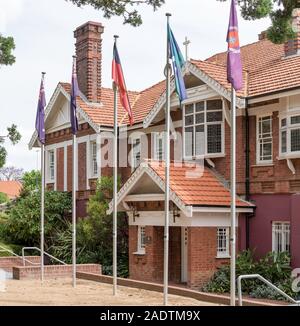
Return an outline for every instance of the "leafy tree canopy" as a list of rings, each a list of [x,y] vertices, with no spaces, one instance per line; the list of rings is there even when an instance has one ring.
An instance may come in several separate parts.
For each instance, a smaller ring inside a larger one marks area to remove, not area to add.
[[[11,37],[5,37],[0,34],[0,66],[3,65],[11,65],[15,63],[15,58],[12,53],[12,52],[15,48],[15,46],[14,39]]]
[[[113,16],[122,16],[125,24],[129,24],[136,27],[142,25],[142,18],[137,9],[138,5],[146,5],[151,6],[155,11],[165,3],[165,0],[104,0],[67,0],[80,7],[87,5],[91,5],[93,7],[98,10],[102,10],[105,18],[110,18]]]
[[[5,136],[1,136],[0,134],[0,168],[1,168],[5,165],[7,154],[7,152],[4,146],[5,139],[9,139],[13,145],[17,144],[20,140],[21,138],[21,134],[18,132],[17,127],[17,126],[13,124],[12,126],[7,128],[7,133]]]
[[[267,31],[267,35],[268,39],[277,44],[283,43],[286,41],[295,37],[295,32],[296,32],[293,28],[293,23],[292,16],[293,10],[300,7],[300,0],[237,0],[241,8],[241,13],[244,19],[248,20],[252,20],[259,19],[266,17],[270,17],[272,24]],[[228,1],[226,0],[217,0],[220,1]]]

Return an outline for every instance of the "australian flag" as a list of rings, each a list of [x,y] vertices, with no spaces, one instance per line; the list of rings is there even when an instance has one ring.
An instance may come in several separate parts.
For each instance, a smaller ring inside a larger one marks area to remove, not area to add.
[[[43,144],[45,144],[45,112],[46,102],[44,84],[44,76],[43,76],[41,81],[40,88],[38,104],[37,110],[36,121],[36,130],[38,134],[39,141]]]
[[[129,118],[130,124],[133,125],[134,121],[132,109],[130,103],[128,94],[126,86],[122,68],[121,62],[118,51],[116,43],[115,42],[113,52],[112,73],[112,78],[115,84],[119,91],[121,104],[127,113]]]
[[[168,23],[168,41],[170,49],[170,58],[172,59],[173,69],[175,77],[176,85],[176,91],[179,97],[180,102],[181,102],[187,99],[187,94],[185,85],[182,73],[182,67],[184,66],[185,62],[185,61],[173,33]]]
[[[79,96],[79,90],[77,77],[76,64],[76,60],[74,59],[73,63],[72,78],[71,93],[70,112],[71,127],[73,135],[76,135],[78,131],[78,127],[77,110],[77,96]]]

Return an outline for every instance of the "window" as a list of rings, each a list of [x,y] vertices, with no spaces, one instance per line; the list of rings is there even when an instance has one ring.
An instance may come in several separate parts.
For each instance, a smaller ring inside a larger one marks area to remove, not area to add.
[[[282,155],[296,154],[300,154],[300,115],[295,115],[293,116],[289,116],[281,119],[280,126],[280,151]]]
[[[52,150],[48,152],[49,171],[49,179],[50,181],[54,181],[55,179],[55,157],[54,150]]]
[[[155,133],[154,136],[154,159],[159,161],[163,161],[164,159],[164,154],[165,156],[164,150],[165,146],[164,145],[164,133]]]
[[[258,148],[257,149],[257,159],[258,163],[264,163],[271,162],[273,161],[272,157],[273,151],[272,128],[272,116],[267,116],[265,117],[260,117],[258,118],[257,131],[258,138],[257,143]]]
[[[225,257],[229,257],[229,228],[218,228],[217,231],[217,257],[220,258]]]
[[[288,222],[274,222],[272,225],[272,248],[273,252],[277,253],[286,252],[290,253],[290,223]]]
[[[141,161],[141,140],[140,138],[136,138],[132,140],[132,168],[133,170],[137,168],[140,165]]]
[[[96,142],[92,142],[91,145],[91,168],[92,176],[97,176],[98,174],[98,169],[97,152],[97,144]]]
[[[222,100],[209,100],[186,105],[185,104],[184,123],[184,135],[185,157],[190,158],[202,156],[214,155],[223,153],[223,132],[224,128],[223,105]]]
[[[141,254],[143,254],[145,253],[146,241],[146,230],[145,226],[138,226],[138,245],[137,252]]]

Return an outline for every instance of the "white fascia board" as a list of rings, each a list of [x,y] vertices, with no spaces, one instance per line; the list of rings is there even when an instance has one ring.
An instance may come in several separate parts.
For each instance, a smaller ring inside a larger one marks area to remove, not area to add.
[[[229,207],[193,207],[193,213],[207,213],[211,212],[218,213],[229,213],[231,212],[231,208]],[[237,213],[253,213],[254,207],[250,207],[240,208],[237,207],[236,209]]]
[[[198,78],[211,88],[222,97],[226,98],[227,100],[231,101],[231,92],[224,87],[215,80],[191,63],[187,62],[183,68],[182,72],[184,76],[188,73],[192,74]],[[166,103],[166,90],[159,98],[152,109],[148,114],[145,119],[143,124],[144,128],[148,128],[157,115]],[[236,102],[238,108],[245,108],[246,104],[246,100],[238,97]],[[172,78],[170,88],[171,94],[173,94],[175,90],[175,80]]]
[[[64,88],[61,84],[58,84],[54,93],[51,98],[51,99],[46,108],[45,113],[45,124],[50,114],[59,95],[59,94],[63,94],[67,99],[70,103],[70,95]],[[78,106],[77,105],[77,110],[78,112],[89,125],[94,129],[96,133],[100,133],[100,127],[99,125],[94,123],[87,114],[87,113]],[[28,146],[30,151],[34,148],[36,143],[38,139],[38,135],[36,131],[34,131]],[[39,145],[36,147],[40,147],[40,143]],[[84,97],[83,100],[85,100]]]

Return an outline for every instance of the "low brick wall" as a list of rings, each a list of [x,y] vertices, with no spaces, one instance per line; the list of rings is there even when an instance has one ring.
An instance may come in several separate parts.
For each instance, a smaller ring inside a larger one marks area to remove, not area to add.
[[[0,257],[0,269],[2,269],[6,271],[7,272],[12,272],[13,267],[22,266],[23,266],[23,261],[21,258],[17,257]],[[31,266],[29,262],[27,261],[29,261],[36,264],[39,263],[40,263],[40,257],[38,256],[26,256],[25,259],[25,266]]]
[[[230,297],[225,295],[220,295],[208,293],[201,292],[185,288],[173,286],[169,286],[169,294],[192,298],[200,301],[213,303],[216,304],[230,305]],[[141,289],[150,291],[159,292],[163,293],[163,285],[155,283],[145,282],[128,279],[118,278],[118,285],[128,287]],[[97,275],[89,273],[79,272],[78,270],[77,277],[78,279],[82,279],[92,281],[103,283],[112,284],[113,282],[113,278],[109,276],[103,275]],[[280,306],[285,304],[283,303],[281,304],[276,302],[272,303],[268,302],[245,299],[244,298],[243,303],[244,306]]]
[[[17,280],[40,279],[41,270],[39,266],[17,266],[12,268],[13,275],[13,279]],[[45,267],[45,278],[64,278],[72,276],[72,265],[50,265]],[[101,275],[102,271],[101,265],[95,264],[85,264],[81,265],[77,265],[77,271],[80,272],[91,273],[97,275]]]

